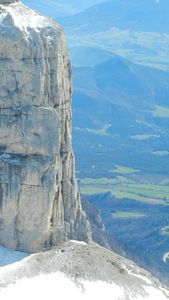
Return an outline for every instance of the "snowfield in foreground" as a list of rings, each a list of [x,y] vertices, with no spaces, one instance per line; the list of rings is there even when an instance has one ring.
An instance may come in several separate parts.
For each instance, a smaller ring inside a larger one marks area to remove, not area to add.
[[[114,284],[110,284],[99,281],[97,282],[82,281],[78,286],[72,281],[63,274],[61,273],[53,273],[49,275],[40,275],[36,277],[30,279],[24,278],[20,280],[14,284],[8,286],[8,288],[2,289],[0,292],[0,298],[4,300],[12,299],[13,298],[19,300],[42,299],[40,300],[52,299],[59,296],[63,299],[69,299],[71,294],[72,299],[77,300],[90,300],[97,299],[102,300],[104,299],[109,300],[109,299],[118,300],[127,299],[123,288],[118,286]],[[169,299],[163,295],[162,292],[150,287],[145,288],[147,292],[147,296],[135,296],[129,299],[138,300],[146,299],[149,300],[164,300]]]
[[[0,267],[0,299],[5,300],[12,299],[22,300],[39,299],[43,300],[50,299],[58,299],[58,297],[64,299],[71,298],[75,300],[91,300],[95,299],[118,300],[165,300],[169,299],[169,291],[164,287],[148,273],[128,260],[95,244],[87,245],[84,243],[76,243],[72,241],[50,251],[26,256],[28,254],[8,250],[4,248],[0,247],[0,263],[2,266],[2,255],[7,264],[4,266]],[[17,261],[17,258],[19,261],[11,264],[11,261]]]

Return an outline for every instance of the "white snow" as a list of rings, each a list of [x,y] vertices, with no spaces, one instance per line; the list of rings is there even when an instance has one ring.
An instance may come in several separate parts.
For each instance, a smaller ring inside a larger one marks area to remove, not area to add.
[[[152,281],[144,276],[139,274],[137,274],[131,271],[132,270],[127,270],[128,274],[135,277],[139,278],[144,281],[148,284],[151,285],[152,283]]]
[[[107,300],[125,300],[125,291],[120,287],[114,284],[110,284],[100,281],[96,282],[82,281],[78,288],[77,285],[63,274],[58,272],[57,273],[47,274],[38,276],[30,279],[24,278],[13,284],[9,286],[0,290],[0,298],[4,300],[16,299],[19,300],[42,299],[40,300],[53,299],[58,299],[59,296],[61,300],[62,299],[68,299],[81,300],[91,300],[95,299],[100,300],[106,299]],[[162,292],[154,288],[150,287],[145,287],[146,291],[148,295],[129,298],[135,300],[167,300],[168,298],[164,296]]]
[[[100,300],[106,299],[107,300],[155,300],[165,300],[169,299],[165,294],[165,289],[158,289],[152,286],[152,282],[143,276],[129,271],[130,274],[144,280],[149,285],[143,284],[143,289],[145,292],[146,296],[136,295],[132,295],[123,288],[123,286],[119,286],[114,283],[108,283],[101,281],[92,282],[92,281],[81,280],[78,284],[73,281],[64,274],[60,272],[58,272],[47,274],[41,274],[35,277],[27,278],[20,278],[20,273],[18,273],[18,280],[14,284],[10,284],[6,287],[0,288],[0,299],[7,300],[13,299],[22,300],[38,299],[43,300],[50,299],[64,299],[85,300],[91,300],[95,299]],[[29,262],[29,260],[34,254],[31,255],[21,252],[9,250],[3,247],[0,247],[0,278],[14,270],[16,273],[20,266],[26,267]],[[73,243],[85,245],[87,243],[72,240],[71,242]]]
[[[132,274],[131,272],[132,276],[134,276],[141,279],[146,282],[146,283],[151,285],[152,283],[152,281],[144,276],[142,275],[137,274],[133,273]]]
[[[148,294],[147,298],[145,297],[146,298],[141,297],[139,298],[138,296],[137,300],[143,300],[141,299],[152,300],[165,300],[169,299],[168,296],[166,296],[159,290],[155,288],[146,286],[145,289]]]
[[[71,240],[69,241],[72,243],[73,243],[81,245],[87,245],[87,243],[83,241]]]
[[[144,281],[149,285],[152,285],[152,281],[146,277],[140,274],[135,273],[131,270],[129,270],[124,264],[123,267],[127,272],[129,275],[136,277]],[[132,265],[131,265],[131,266],[135,267]]]
[[[110,300],[110,295],[118,295],[114,299],[122,299],[117,297],[122,297],[123,293],[120,288],[113,285],[109,285],[105,283],[99,282],[95,283],[89,282],[83,282],[84,287],[82,286],[78,288],[71,280],[61,273],[54,273],[49,275],[41,275],[37,277],[30,279],[22,279],[14,285],[10,285],[7,289],[0,290],[0,298],[4,300],[13,299],[21,300],[40,299],[42,300],[51,299],[60,297],[62,299],[70,299],[70,297],[75,300],[92,299],[102,299],[105,297]]]
[[[5,9],[5,13],[3,13],[2,12],[0,21],[2,22],[3,18],[5,18],[7,12],[11,15],[14,23],[20,30],[25,31],[29,28],[34,28],[37,32],[41,26],[42,28],[46,19],[46,18],[38,14],[34,11],[33,10],[28,8],[22,4],[15,3],[10,5],[5,5],[1,4],[1,7]]]
[[[163,262],[166,263],[169,258],[169,252],[168,252],[164,254],[163,257]]]

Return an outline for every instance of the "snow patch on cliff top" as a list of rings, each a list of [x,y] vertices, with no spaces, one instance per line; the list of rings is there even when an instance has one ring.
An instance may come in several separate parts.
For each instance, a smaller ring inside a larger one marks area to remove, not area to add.
[[[51,23],[52,22],[52,24],[55,24],[55,26],[59,26],[59,25],[53,22],[47,18],[39,14],[33,10],[29,8],[21,3],[12,3],[14,4],[6,5],[0,4],[1,13],[0,14],[0,23],[3,23],[4,18],[6,18],[8,14],[12,17],[15,26],[17,26],[20,30],[24,31],[28,29],[34,29],[34,30],[38,31],[46,25],[46,24],[50,25]]]

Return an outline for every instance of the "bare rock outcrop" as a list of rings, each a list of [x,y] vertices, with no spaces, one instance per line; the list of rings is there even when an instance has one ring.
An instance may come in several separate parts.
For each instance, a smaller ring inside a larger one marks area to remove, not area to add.
[[[74,169],[74,159],[72,151],[71,132],[71,68],[62,28],[53,21],[41,16],[17,1],[0,0],[0,244],[10,248],[33,252],[48,248],[67,239],[90,240],[90,227],[85,215],[82,210]]]

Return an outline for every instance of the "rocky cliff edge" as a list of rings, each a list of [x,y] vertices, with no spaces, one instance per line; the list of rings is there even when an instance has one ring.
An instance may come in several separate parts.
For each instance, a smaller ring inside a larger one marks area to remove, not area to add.
[[[0,128],[0,244],[13,249],[34,252],[49,248],[67,239],[73,239],[89,241],[91,236],[89,224],[81,208],[81,203],[75,176],[74,159],[72,150],[71,133],[71,69],[63,31],[61,27],[53,21],[38,14],[17,1],[1,1],[0,1]]]

